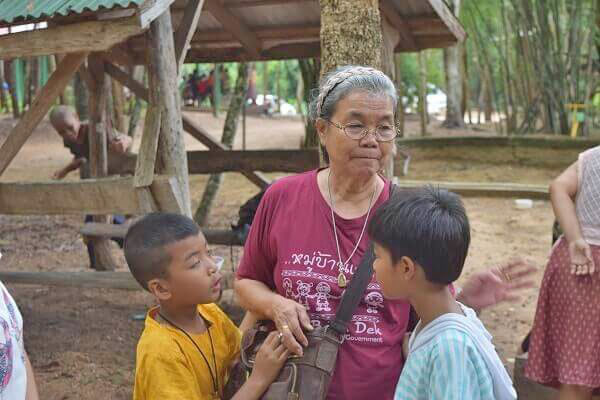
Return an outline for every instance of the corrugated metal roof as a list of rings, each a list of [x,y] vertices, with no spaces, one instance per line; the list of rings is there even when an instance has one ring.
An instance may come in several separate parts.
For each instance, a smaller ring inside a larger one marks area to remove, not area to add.
[[[115,8],[126,8],[130,6],[138,6],[145,0],[0,0],[0,22],[10,23],[15,22],[25,22],[29,20],[35,20],[46,17],[50,18],[58,15],[63,16],[74,14],[79,14],[88,11],[94,12],[103,9],[109,10]]]

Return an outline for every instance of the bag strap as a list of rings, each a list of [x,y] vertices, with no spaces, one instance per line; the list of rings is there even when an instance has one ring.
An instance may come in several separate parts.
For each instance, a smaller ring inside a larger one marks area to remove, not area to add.
[[[352,278],[347,289],[345,291],[334,319],[328,326],[341,336],[346,334],[347,326],[351,319],[367,287],[371,280],[373,274],[374,248],[372,243],[369,243],[368,248],[359,265],[356,272]],[[398,186],[390,182],[390,198],[398,193]]]

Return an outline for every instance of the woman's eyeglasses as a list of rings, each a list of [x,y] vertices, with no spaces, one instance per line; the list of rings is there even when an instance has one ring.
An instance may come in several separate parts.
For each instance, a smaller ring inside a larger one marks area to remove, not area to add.
[[[385,142],[392,141],[398,134],[398,132],[395,125],[382,125],[378,126],[373,130],[368,129],[363,124],[351,123],[344,126],[329,120],[324,120],[326,121],[335,127],[343,131],[348,138],[355,140],[359,140],[367,136],[370,132],[374,131],[376,140],[380,142]]]

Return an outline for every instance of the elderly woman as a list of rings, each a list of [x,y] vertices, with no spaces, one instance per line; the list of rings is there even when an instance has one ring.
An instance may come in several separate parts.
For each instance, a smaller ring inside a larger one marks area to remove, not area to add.
[[[392,150],[397,131],[394,125],[397,96],[393,82],[380,71],[368,67],[345,66],[325,76],[312,107],[313,115],[328,167],[281,179],[272,185],[264,196],[255,216],[238,273],[235,286],[240,303],[255,315],[272,320],[283,335],[283,341],[291,351],[302,355],[302,346],[308,343],[303,331],[327,324],[334,316],[346,285],[350,281],[368,246],[365,228],[373,211],[389,198],[391,183],[379,174]],[[409,320],[409,304],[403,301],[384,300],[380,286],[373,280],[364,293],[363,300],[356,309],[338,356],[336,367],[329,389],[328,399],[392,399],[403,361],[401,348]],[[512,291],[528,284],[522,280],[529,274],[530,267],[517,261],[500,268],[475,275],[465,286],[459,297],[462,302],[477,309],[516,297]]]

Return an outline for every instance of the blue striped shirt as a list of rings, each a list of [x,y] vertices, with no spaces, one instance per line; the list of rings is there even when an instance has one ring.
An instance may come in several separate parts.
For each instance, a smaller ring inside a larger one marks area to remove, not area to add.
[[[404,366],[396,388],[394,400],[494,400],[494,395],[492,377],[482,356],[479,352],[475,344],[469,336],[455,329],[446,329],[425,345],[410,353]]]

